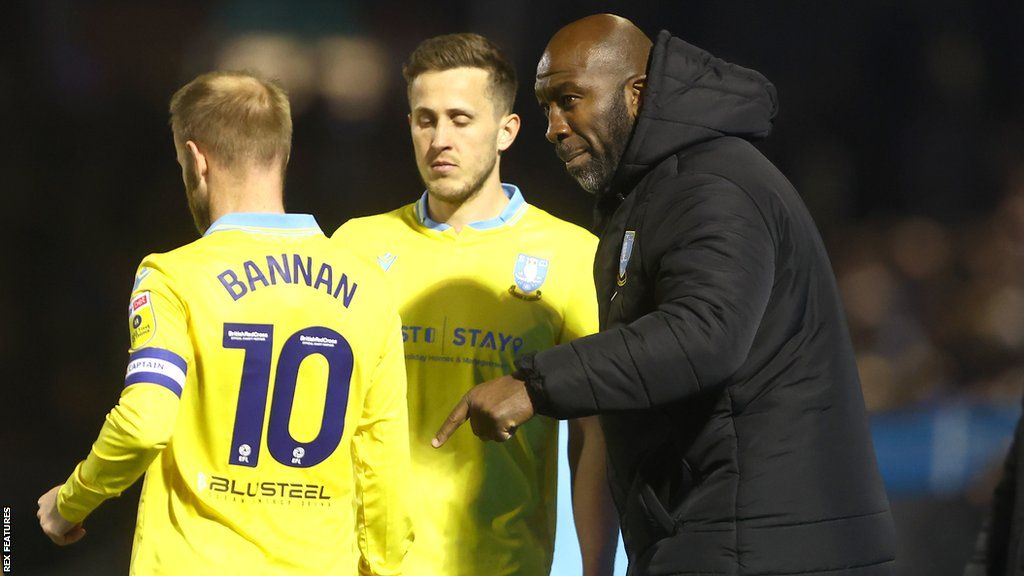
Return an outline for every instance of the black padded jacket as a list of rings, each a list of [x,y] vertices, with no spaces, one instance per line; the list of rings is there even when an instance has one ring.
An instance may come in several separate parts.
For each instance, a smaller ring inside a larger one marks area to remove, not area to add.
[[[725,62],[663,31],[653,47],[640,113],[610,191],[598,199],[600,243],[595,268],[602,332],[522,359],[516,363],[539,413],[561,418],[600,414],[607,438],[610,482],[619,513],[632,575],[892,575],[895,531],[873,450],[852,347],[830,263],[812,218],[792,185],[748,140],[768,136],[777,107],[774,87],[760,74]]]

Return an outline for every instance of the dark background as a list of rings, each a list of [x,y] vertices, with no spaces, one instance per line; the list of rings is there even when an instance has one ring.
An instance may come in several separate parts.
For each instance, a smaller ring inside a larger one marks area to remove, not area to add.
[[[529,201],[578,224],[589,225],[591,198],[572,183],[542,136],[546,125],[532,96],[532,75],[545,42],[562,24],[593,12],[610,11],[629,17],[652,37],[663,28],[728,60],[757,69],[775,83],[781,103],[774,134],[759,147],[796,183],[825,235],[847,307],[878,450],[898,523],[901,574],[957,575],[968,552],[1017,413],[1024,372],[1024,2],[973,1],[571,2],[512,0],[408,2],[127,1],[6,2],[0,16],[0,126],[4,248],[0,257],[0,348],[3,370],[0,421],[0,505],[13,507],[15,574],[106,574],[126,572],[139,487],[104,505],[86,524],[90,534],[77,546],[58,550],[37,530],[35,498],[64,479],[85,454],[120,391],[126,357],[125,306],[136,266],[147,253],[167,251],[195,239],[166,120],[169,95],[198,73],[216,68],[253,68],[280,78],[291,92],[296,133],[287,184],[288,210],[314,213],[327,233],[350,217],[385,211],[415,199],[421,191],[409,141],[401,63],[418,41],[440,33],[475,30],[503,46],[520,73],[519,111],[524,129],[503,163],[503,180],[518,184]]]

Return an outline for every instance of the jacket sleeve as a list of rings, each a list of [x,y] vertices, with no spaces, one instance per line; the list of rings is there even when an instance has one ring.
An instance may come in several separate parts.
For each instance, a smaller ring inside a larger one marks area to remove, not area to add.
[[[391,329],[383,354],[373,374],[364,404],[362,418],[353,438],[352,451],[357,483],[357,501],[358,543],[361,554],[359,574],[377,576],[401,574],[402,561],[413,539],[411,522],[406,504],[410,463],[406,389],[406,375],[400,321],[396,312],[389,324]]]
[[[775,246],[763,215],[745,191],[720,177],[687,175],[661,184],[675,189],[654,191],[669,201],[654,196],[646,208],[646,219],[638,234],[638,249],[643,250],[644,272],[653,282],[654,310],[631,323],[523,358],[518,373],[526,381],[537,412],[562,419],[612,411],[644,409],[675,402],[724,384],[745,361],[769,299],[774,279]]]

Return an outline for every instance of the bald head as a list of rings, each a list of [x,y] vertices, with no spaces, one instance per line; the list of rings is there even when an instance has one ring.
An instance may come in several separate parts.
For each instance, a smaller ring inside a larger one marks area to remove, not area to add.
[[[537,79],[553,72],[563,65],[582,66],[590,73],[600,73],[612,75],[624,79],[644,73],[652,44],[651,40],[629,20],[612,14],[597,14],[572,22],[558,31],[549,42],[538,66]]]
[[[580,19],[559,30],[549,42],[538,65],[534,92],[548,120],[546,137],[555,147],[556,154],[565,164],[567,170],[585,190],[598,193],[608,189],[622,157],[637,117],[646,80],[645,72],[652,45],[651,40],[630,21],[614,15],[600,14]]]

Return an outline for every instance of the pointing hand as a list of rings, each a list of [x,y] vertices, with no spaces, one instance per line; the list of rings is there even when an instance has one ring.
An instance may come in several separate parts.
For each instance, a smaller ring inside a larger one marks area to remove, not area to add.
[[[503,442],[511,438],[517,428],[534,416],[534,409],[524,382],[511,376],[507,375],[480,384],[469,390],[453,409],[440,428],[431,443],[436,448],[441,447],[460,426],[468,419],[475,435],[486,441],[490,440]]]

